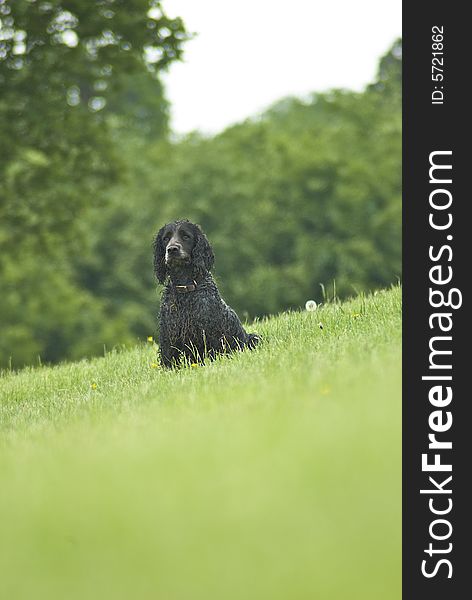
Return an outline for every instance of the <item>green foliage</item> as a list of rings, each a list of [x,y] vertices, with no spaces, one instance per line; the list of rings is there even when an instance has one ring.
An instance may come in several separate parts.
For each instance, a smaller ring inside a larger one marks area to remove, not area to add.
[[[401,276],[401,115],[398,43],[392,50],[381,62],[381,85],[372,85],[363,93],[340,91],[314,95],[307,101],[289,98],[278,103],[260,117],[237,125],[212,138],[206,138],[193,134],[177,143],[162,142],[147,145],[138,152],[134,146],[126,158],[138,178],[123,190],[118,187],[116,194],[124,199],[133,197],[133,209],[129,208],[129,218],[149,241],[157,227],[171,219],[185,217],[200,222],[215,246],[216,272],[227,300],[242,314],[253,317],[303,305],[308,298],[320,299],[321,285],[336,282],[337,293],[343,297],[359,291],[387,285]]]
[[[399,288],[344,303],[327,304],[316,311],[288,313],[256,323],[265,340],[255,351],[222,358],[207,366],[168,373],[152,367],[156,353],[151,343],[89,361],[31,369],[3,376],[0,388],[0,512],[2,516],[0,543],[0,597],[21,600],[146,599],[241,600],[330,599],[397,600],[401,594],[401,292]]]
[[[63,233],[101,188],[110,184],[109,178],[117,168],[104,122],[106,113],[100,112],[109,96],[114,100],[132,76],[143,86],[143,81],[180,56],[186,35],[180,19],[169,19],[162,11],[159,2],[147,0],[115,1],[105,0],[91,4],[77,0],[54,0],[46,2],[14,1],[3,0],[0,4],[1,35],[0,40],[0,136],[2,142],[0,152],[0,195],[1,201],[0,216],[14,236],[27,233],[49,232],[52,220],[54,229]],[[162,89],[158,87],[156,96],[161,97]]]
[[[368,88],[378,91],[385,102],[397,103],[401,102],[402,80],[402,43],[401,39],[397,39],[392,46],[388,53],[383,56],[380,61],[376,81]]]
[[[158,299],[152,273],[151,246],[153,235],[162,224],[175,218],[189,218],[201,224],[215,247],[216,275],[225,298],[243,317],[251,318],[303,306],[308,299],[322,300],[321,285],[334,286],[340,297],[390,284],[401,276],[401,42],[397,41],[380,61],[378,78],[361,93],[339,90],[316,94],[304,100],[287,97],[261,115],[232,127],[209,139],[196,133],[176,141],[168,140],[168,108],[156,70],[179,55],[186,35],[180,22],[147,11],[148,3],[143,0],[121,4],[104,2],[86,10],[80,2],[50,2],[46,16],[36,14],[45,3],[35,3],[26,19],[21,11],[29,2],[9,3],[2,1],[0,7],[9,7],[15,27],[30,28],[43,44],[21,55],[22,67],[15,69],[14,34],[5,34],[0,59],[0,134],[7,142],[0,147],[0,288],[5,289],[0,324],[7,333],[0,343],[0,364],[18,366],[40,360],[53,361],[101,352],[104,345],[125,344],[155,332]],[[63,24],[57,33],[58,14],[79,12],[66,26],[77,32],[77,46],[67,46]],[[169,38],[155,36],[161,27]],[[114,34],[104,34],[105,23]],[[162,62],[145,62],[159,56]],[[151,37],[156,48],[148,49]]]
[[[73,269],[75,257],[83,255],[94,232],[90,211],[104,209],[107,199],[107,190],[119,180],[123,167],[120,148],[115,145],[114,133],[125,129],[154,138],[167,132],[168,109],[158,77],[159,71],[181,56],[183,43],[187,37],[181,19],[168,19],[157,0],[103,0],[99,2],[72,0],[29,1],[25,0],[0,0],[0,212],[0,327],[3,333],[0,342],[0,365],[11,363],[16,366],[39,360],[53,361],[102,351],[104,345],[133,340],[133,334],[124,323],[107,314],[108,306],[80,283],[81,274]]]
[[[121,132],[122,138],[116,141],[127,146],[130,142],[129,138],[133,136],[139,139],[155,140],[163,137],[168,134],[169,106],[164,96],[164,92],[161,82],[151,72],[143,71],[131,74],[127,73],[117,76],[114,87],[107,99],[106,111],[109,116],[108,122],[115,132]]]

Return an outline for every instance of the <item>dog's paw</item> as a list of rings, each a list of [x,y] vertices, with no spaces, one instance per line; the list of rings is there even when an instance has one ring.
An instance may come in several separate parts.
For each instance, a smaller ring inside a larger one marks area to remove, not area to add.
[[[250,349],[252,349],[256,347],[262,340],[261,336],[259,334],[251,333],[249,334],[248,335],[248,340],[247,344]]]

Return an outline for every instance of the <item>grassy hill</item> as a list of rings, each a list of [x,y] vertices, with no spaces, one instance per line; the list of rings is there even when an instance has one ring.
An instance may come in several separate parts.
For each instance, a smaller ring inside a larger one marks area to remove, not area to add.
[[[163,372],[156,364],[153,343],[93,360],[3,374],[0,381],[0,599],[92,600],[96,599],[221,600],[243,599],[272,600],[391,600],[400,598],[401,486],[401,403],[400,398],[401,288],[396,288],[341,304],[328,304],[313,312],[291,312],[254,324],[265,340],[259,349],[219,360],[210,365]]]

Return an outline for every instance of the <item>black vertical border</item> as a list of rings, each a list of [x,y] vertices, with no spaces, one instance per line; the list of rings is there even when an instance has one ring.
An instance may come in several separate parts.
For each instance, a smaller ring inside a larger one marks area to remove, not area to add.
[[[469,406],[472,402],[466,379],[468,357],[471,353],[469,347],[472,331],[470,326],[468,282],[472,275],[472,233],[469,207],[472,203],[469,180],[472,175],[472,165],[469,161],[472,132],[468,93],[472,73],[471,60],[472,26],[466,15],[467,3],[430,1],[426,2],[403,2],[403,297],[404,301],[403,336],[403,600],[463,599],[471,593],[467,578],[472,577],[470,523],[466,510],[472,503],[472,495],[466,489],[468,481],[472,481],[471,453],[472,433]],[[453,507],[448,517],[453,527],[451,553],[447,556],[453,564],[452,579],[447,579],[447,568],[441,568],[435,577],[428,579],[421,574],[421,562],[429,556],[424,553],[431,540],[428,529],[435,517],[429,510],[427,497],[420,494],[420,489],[427,487],[428,475],[421,472],[421,454],[428,451],[428,417],[433,408],[428,401],[429,382],[422,381],[421,377],[426,374],[429,357],[428,339],[433,335],[428,322],[429,315],[435,311],[429,305],[429,246],[441,247],[447,233],[435,231],[429,227],[429,195],[432,189],[428,174],[430,153],[436,150],[452,150],[453,225],[449,233],[453,235],[452,248],[453,287],[459,288],[463,294],[463,306],[453,311],[452,374],[453,399],[449,408],[453,415],[453,426],[446,435],[454,445],[449,455],[453,465],[452,495]],[[432,81],[432,29],[435,25],[444,27],[444,105],[431,105],[431,94],[436,83]]]

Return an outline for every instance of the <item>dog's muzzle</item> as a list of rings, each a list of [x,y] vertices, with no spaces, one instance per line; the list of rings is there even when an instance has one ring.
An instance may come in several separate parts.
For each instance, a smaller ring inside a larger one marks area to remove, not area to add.
[[[183,256],[181,247],[180,247],[176,245],[175,246],[171,246],[167,247],[166,252],[166,263],[185,260],[185,256]]]

